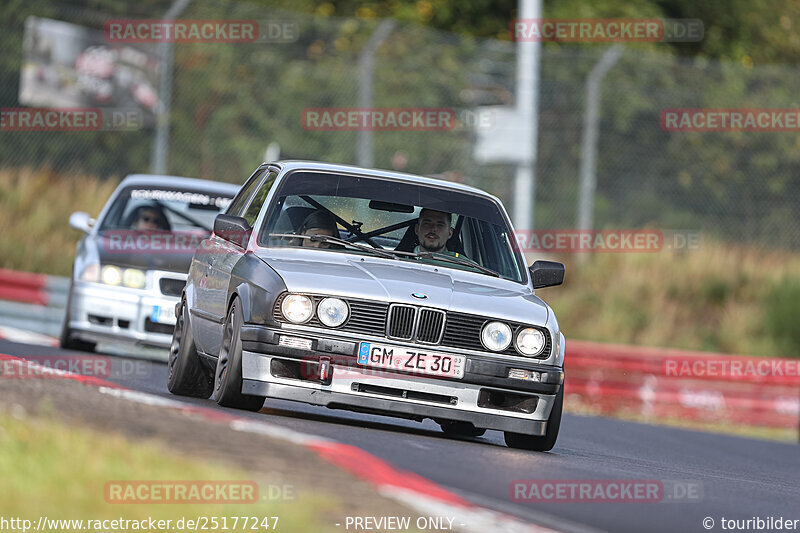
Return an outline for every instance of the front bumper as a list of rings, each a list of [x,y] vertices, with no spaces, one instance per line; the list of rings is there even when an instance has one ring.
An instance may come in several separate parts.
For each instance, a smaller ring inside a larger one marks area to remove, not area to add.
[[[297,401],[316,405],[416,419],[430,418],[437,421],[465,421],[481,428],[533,435],[543,435],[558,392],[563,382],[564,374],[561,368],[530,361],[509,362],[486,356],[467,355],[464,377],[459,379],[433,377],[361,366],[356,363],[358,342],[362,340],[402,346],[420,346],[383,339],[355,339],[324,334],[248,325],[242,329],[243,354],[242,359],[243,393]],[[280,334],[313,338],[312,350],[277,345]],[[541,382],[533,382],[508,378],[509,367],[541,372]],[[446,351],[435,347],[428,347],[433,351]]]
[[[163,318],[154,316],[154,308],[174,308],[179,301],[178,297],[165,295],[151,291],[108,286],[98,283],[75,281],[73,285],[69,313],[69,327],[72,336],[88,342],[131,342],[141,345],[165,348],[170,346],[175,322],[173,312],[171,317]]]

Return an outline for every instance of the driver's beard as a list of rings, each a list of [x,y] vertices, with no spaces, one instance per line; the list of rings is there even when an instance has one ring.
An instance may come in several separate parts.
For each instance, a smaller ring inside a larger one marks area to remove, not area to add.
[[[428,252],[437,253],[446,251],[446,243],[441,246],[440,248],[436,249],[431,249],[426,246],[423,241],[423,243],[420,243],[420,248],[425,251]]]

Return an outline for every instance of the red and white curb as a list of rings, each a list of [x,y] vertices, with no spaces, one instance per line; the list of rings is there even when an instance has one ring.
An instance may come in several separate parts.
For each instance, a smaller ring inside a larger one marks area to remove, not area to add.
[[[57,338],[48,335],[7,326],[0,326],[0,339],[7,340],[12,342],[46,346],[58,346],[59,342]]]
[[[85,376],[43,366],[31,361],[0,353],[0,360],[35,369],[37,373],[50,375],[55,378],[68,379],[96,387],[100,393],[120,399],[150,406],[174,409],[190,414],[200,416],[210,421],[227,423],[232,430],[262,435],[305,446],[330,463],[375,486],[380,494],[427,515],[459,517],[454,521],[453,528],[462,531],[486,532],[491,531],[541,533],[557,531],[529,523],[513,516],[476,505],[441,486],[415,473],[397,469],[389,463],[357,447],[328,439],[299,432],[276,425],[230,414],[216,409],[188,404],[177,400],[125,388],[115,383],[92,376]]]

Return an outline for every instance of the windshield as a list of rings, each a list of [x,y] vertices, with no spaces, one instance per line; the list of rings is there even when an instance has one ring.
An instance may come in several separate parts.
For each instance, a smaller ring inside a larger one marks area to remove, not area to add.
[[[470,193],[385,179],[306,172],[296,172],[285,179],[258,237],[259,245],[267,247],[313,247],[335,253],[343,252],[372,254],[404,261],[421,261],[448,268],[462,269],[524,282],[524,263],[511,238],[511,231],[499,206],[491,199]]]
[[[232,196],[207,191],[157,187],[138,186],[126,188],[120,192],[101,224],[100,231],[112,230],[175,231],[212,230],[215,217],[231,203]]]

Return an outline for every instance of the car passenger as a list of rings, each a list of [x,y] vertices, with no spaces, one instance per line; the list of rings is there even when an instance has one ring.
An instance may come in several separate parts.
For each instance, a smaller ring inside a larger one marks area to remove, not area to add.
[[[339,237],[339,233],[336,220],[329,212],[321,210],[316,210],[307,216],[301,225],[299,232],[300,235],[323,235],[333,237]],[[318,241],[313,241],[310,239],[301,239],[302,243],[300,245],[304,247],[331,248],[330,243]]]

